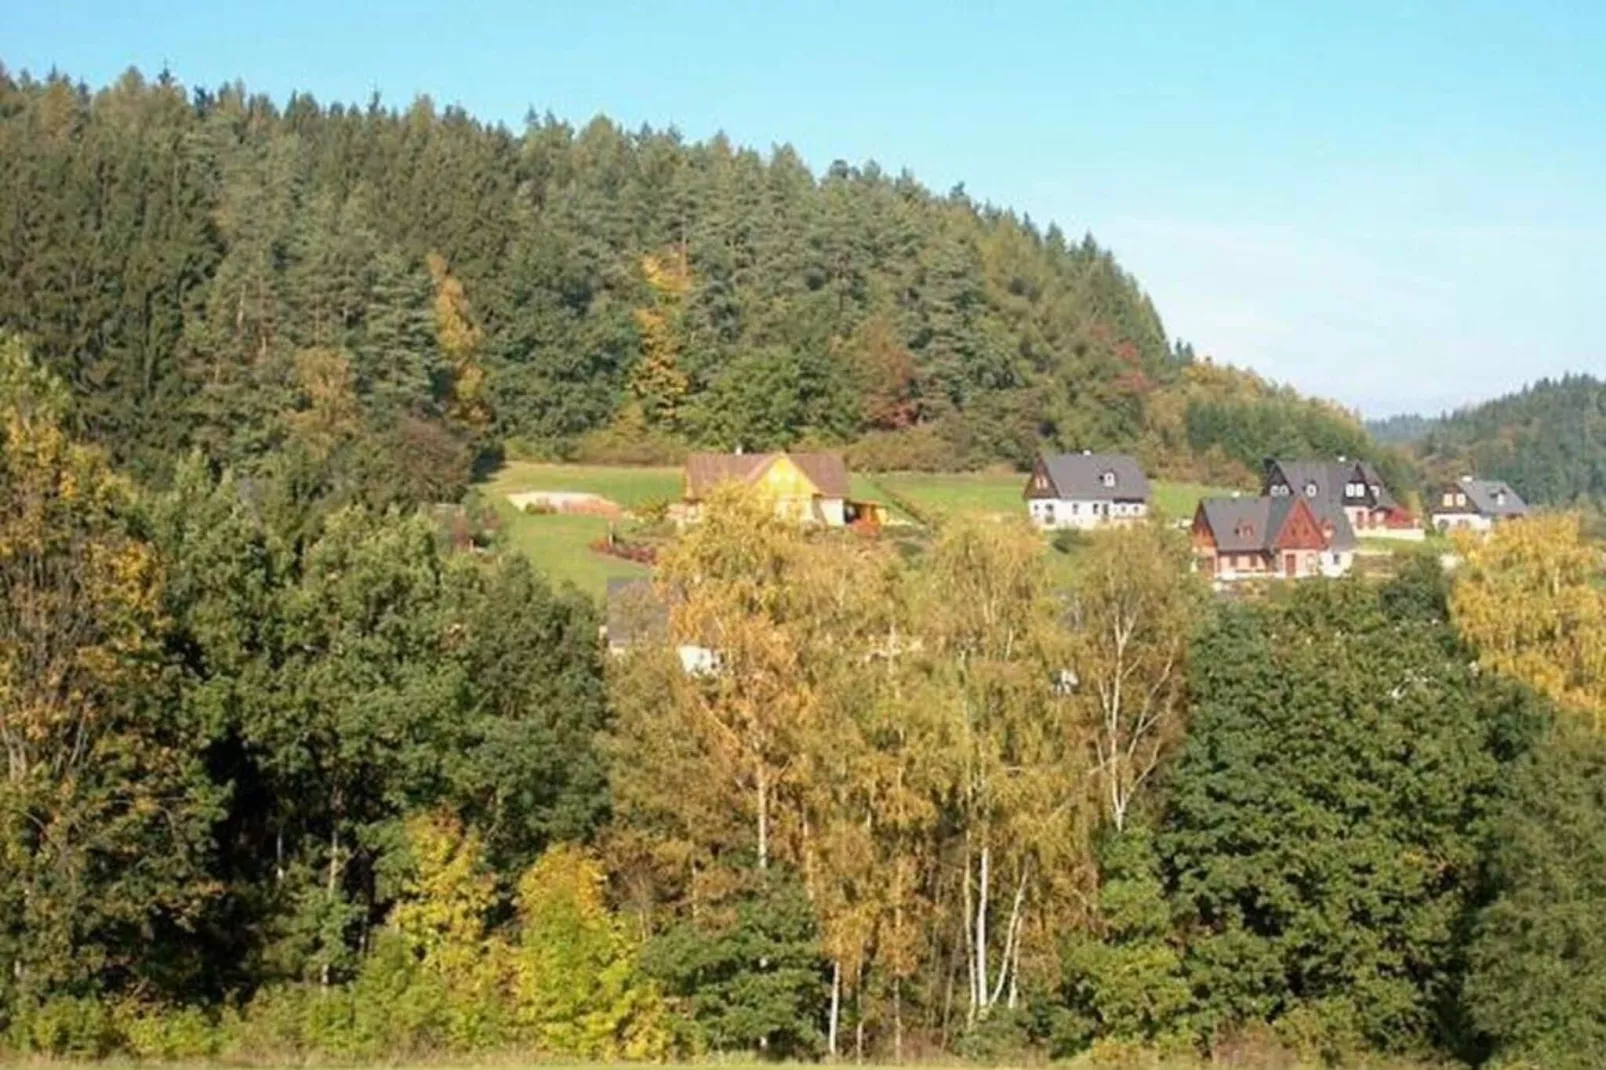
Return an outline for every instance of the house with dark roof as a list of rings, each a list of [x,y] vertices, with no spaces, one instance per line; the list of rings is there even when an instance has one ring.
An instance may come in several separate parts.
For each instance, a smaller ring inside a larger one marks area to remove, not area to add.
[[[1499,524],[1529,515],[1529,507],[1511,486],[1503,481],[1478,479],[1464,475],[1458,482],[1440,487],[1435,495],[1430,515],[1433,526],[1440,532],[1456,530],[1487,531]]]
[[[648,577],[610,578],[607,582],[603,637],[610,655],[622,656],[632,650],[669,641],[669,605]],[[690,674],[709,673],[718,667],[718,655],[708,648],[691,644],[678,644],[675,649],[684,671]]]
[[[1149,483],[1139,463],[1129,455],[1085,452],[1039,455],[1023,491],[1032,523],[1043,529],[1087,529],[1132,523],[1148,515],[1151,493]]]
[[[828,452],[802,453],[773,452],[753,454],[739,453],[694,453],[688,457],[684,471],[684,498],[689,518],[696,519],[702,503],[716,486],[728,481],[755,488],[774,501],[778,515],[801,522],[837,527],[863,520],[879,524],[885,520],[880,503],[853,499],[849,473],[841,454]]]
[[[1245,580],[1295,578],[1342,575],[1352,567],[1357,540],[1343,510],[1323,509],[1308,495],[1281,494],[1276,496],[1207,498],[1200,502],[1190,530],[1197,564],[1218,586]]]
[[[1262,493],[1269,496],[1302,496],[1322,507],[1319,512],[1328,516],[1341,511],[1355,533],[1371,536],[1420,540],[1425,534],[1416,517],[1398,503],[1371,463],[1341,457],[1334,461],[1282,461],[1270,458],[1265,461]]]

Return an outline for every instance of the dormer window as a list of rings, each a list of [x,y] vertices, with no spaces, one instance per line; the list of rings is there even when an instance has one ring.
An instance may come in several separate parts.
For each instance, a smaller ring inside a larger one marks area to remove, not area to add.
[[[1317,496],[1318,492],[1317,484],[1313,482],[1308,482],[1305,487],[1305,493],[1307,497],[1313,498]]]
[[[1114,487],[1116,484],[1116,477],[1114,471],[1105,471],[1102,475],[1101,479],[1102,483],[1105,487]]]
[[[1498,506],[1504,506],[1506,502],[1506,497],[1505,492],[1502,490],[1495,493],[1495,504]]]
[[[1271,494],[1274,496],[1285,496],[1289,494],[1289,488],[1285,485],[1279,484],[1271,487]]]
[[[1372,484],[1370,488],[1371,495],[1375,498],[1381,498],[1381,489],[1379,484]]]
[[[1235,534],[1238,538],[1245,539],[1252,539],[1255,533],[1253,524],[1246,521],[1240,523],[1235,530]]]

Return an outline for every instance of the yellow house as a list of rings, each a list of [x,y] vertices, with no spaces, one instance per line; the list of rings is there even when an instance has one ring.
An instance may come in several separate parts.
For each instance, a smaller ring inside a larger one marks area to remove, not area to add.
[[[863,519],[878,524],[885,518],[879,503],[854,501],[850,498],[850,478],[840,453],[789,453],[779,452],[756,454],[695,453],[688,457],[685,468],[685,500],[694,518],[711,489],[724,482],[733,481],[758,488],[775,503],[778,516],[835,528]]]

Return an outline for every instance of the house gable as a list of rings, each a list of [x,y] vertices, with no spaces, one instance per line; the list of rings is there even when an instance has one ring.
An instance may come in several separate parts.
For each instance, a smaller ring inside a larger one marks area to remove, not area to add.
[[[1060,497],[1044,458],[1040,455],[1036,460],[1023,491],[1023,497],[1028,500],[1037,499],[1054,499]]]
[[[811,498],[820,494],[819,488],[790,457],[784,454],[776,454],[771,457],[754,482],[762,492],[778,500],[800,499]]]
[[[1295,550],[1326,550],[1332,537],[1324,531],[1310,505],[1302,499],[1295,499],[1294,505],[1288,512],[1271,543],[1273,549],[1278,551]]]
[[[1199,550],[1217,551],[1219,544],[1203,502],[1197,506],[1191,529],[1191,534],[1194,547]]]

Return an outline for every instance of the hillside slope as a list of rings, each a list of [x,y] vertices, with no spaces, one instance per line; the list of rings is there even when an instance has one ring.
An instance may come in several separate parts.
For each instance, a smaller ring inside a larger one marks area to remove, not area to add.
[[[767,448],[803,440],[852,445],[861,466],[947,468],[1026,461],[1040,445],[1138,450],[1154,470],[1184,478],[1241,481],[1266,452],[1368,454],[1372,445],[1353,416],[1244,374],[1193,362],[1190,349],[1171,345],[1151,301],[1105,249],[954,192],[937,196],[908,175],[836,163],[817,176],[786,146],[763,155],[718,139],[690,144],[673,131],[627,131],[601,117],[578,129],[548,117],[516,134],[422,99],[404,111],[324,105],[299,95],[282,108],[239,87],[193,91],[132,73],[96,93],[58,77],[42,82],[0,71],[0,325],[27,333],[35,353],[74,389],[76,427],[143,472],[158,475],[191,448],[243,467],[289,453],[324,480],[385,499],[450,496],[467,483],[474,462],[510,443],[528,453],[624,460],[668,459],[688,446]]]

